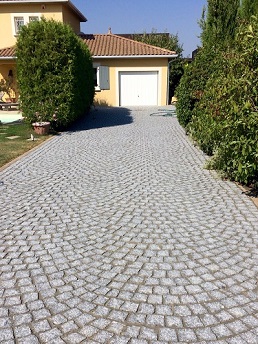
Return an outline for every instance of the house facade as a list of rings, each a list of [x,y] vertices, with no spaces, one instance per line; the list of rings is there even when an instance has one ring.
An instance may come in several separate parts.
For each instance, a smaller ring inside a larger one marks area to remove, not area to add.
[[[86,35],[82,36],[83,41],[87,44],[93,56],[93,61],[95,72],[95,103],[102,104],[110,106],[165,105],[169,102],[167,98],[168,92],[168,61],[176,56],[175,52],[149,45],[116,35],[109,32],[108,34],[96,35]]]
[[[10,96],[13,101],[17,101],[18,93],[15,77],[16,60],[15,51],[15,43],[21,26],[26,24],[34,20],[40,20],[41,17],[57,20],[70,25],[73,29],[81,38],[89,48],[93,58],[93,63],[95,79],[95,101],[96,105],[117,106],[165,105],[170,103],[168,96],[168,86],[169,82],[168,78],[169,62],[177,56],[175,52],[145,44],[122,36],[112,34],[110,29],[109,34],[87,35],[80,33],[80,23],[87,21],[83,14],[72,4],[70,0],[40,1],[34,0],[30,1],[16,0],[0,0],[0,27],[1,31],[6,33],[0,37],[0,79],[8,80],[12,81],[13,86],[12,95],[5,95],[4,101]]]
[[[38,20],[42,17],[49,19],[54,19],[54,20],[69,24],[78,35],[80,32],[80,23],[88,21],[85,17],[69,0],[50,0],[40,1],[34,0],[30,1],[16,0],[0,0],[0,30],[1,34],[0,41],[0,49],[15,45],[19,30],[22,25],[25,25],[32,21]]]
[[[45,0],[44,2],[36,0],[27,1],[25,0],[0,0],[0,30],[1,34],[0,39],[0,81],[3,80],[12,86],[8,95],[5,93],[1,100],[6,101],[10,100],[17,101],[18,97],[18,90],[15,76],[16,64],[15,50],[14,48],[19,32],[20,27],[27,24],[32,21],[39,20],[43,17],[47,19],[53,19],[70,25],[78,35],[80,32],[80,24],[87,21],[86,17],[74,6],[70,0]]]

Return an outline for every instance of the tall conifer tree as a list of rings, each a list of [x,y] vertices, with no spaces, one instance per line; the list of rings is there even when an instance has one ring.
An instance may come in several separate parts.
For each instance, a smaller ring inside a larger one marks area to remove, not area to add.
[[[216,49],[222,47],[222,48],[231,44],[234,39],[235,35],[236,29],[238,25],[237,17],[239,8],[239,0],[208,0],[208,4],[206,17],[202,17],[201,24],[203,31],[201,35],[203,46],[209,48],[213,47]]]
[[[249,22],[252,15],[258,16],[258,0],[241,0],[240,11],[240,18],[245,21],[248,22]]]

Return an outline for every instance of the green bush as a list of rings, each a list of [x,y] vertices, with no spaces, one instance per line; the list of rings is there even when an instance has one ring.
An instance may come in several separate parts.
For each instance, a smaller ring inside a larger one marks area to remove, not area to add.
[[[249,27],[242,27],[240,32],[237,38],[235,51],[231,59],[230,70],[229,74],[232,80],[231,86],[228,92],[229,96],[228,102],[231,106],[227,114],[225,124],[222,129],[224,132],[224,138],[215,155],[212,162],[212,166],[217,169],[224,171],[229,178],[245,184],[254,184],[258,182],[258,141],[257,137],[258,129],[258,92],[257,88],[258,82],[258,18],[252,17]],[[225,76],[225,81],[229,78]]]
[[[196,99],[194,96],[190,82],[192,81],[193,77],[193,65],[186,65],[185,68],[184,73],[177,88],[175,93],[178,99],[176,108],[177,110],[177,117],[180,124],[185,127],[190,122],[192,115],[192,113]]]
[[[220,63],[220,68],[208,81],[202,98],[194,110],[194,114],[188,128],[194,139],[205,152],[209,154],[215,154],[208,166],[223,171],[228,178],[246,184],[252,184],[258,181],[258,142],[257,138],[258,126],[258,93],[257,89],[258,79],[258,53],[257,49],[258,41],[258,22],[257,18],[253,17],[251,23],[248,27],[241,27],[240,31],[236,39],[235,48],[221,54]]]
[[[227,177],[231,179],[247,185],[255,185],[258,181],[258,142],[257,138],[258,126],[258,113],[246,109],[232,118],[230,122],[229,121],[226,128],[226,124],[223,129],[226,129],[225,136],[213,158],[208,166],[211,168],[223,171]]]
[[[214,65],[216,59],[222,62],[220,70],[217,68],[217,73],[210,77],[207,82],[202,96],[200,100],[196,105],[192,113],[193,115],[190,122],[187,127],[190,134],[198,144],[203,151],[209,155],[212,155],[218,147],[223,139],[224,132],[223,127],[227,115],[231,110],[232,103],[230,101],[232,84],[233,80],[228,73],[228,64],[229,62],[226,54],[214,59]]]
[[[93,71],[91,55],[88,49],[72,30],[69,26],[52,20],[48,21],[42,18],[40,21],[32,22],[27,26],[23,26],[20,32],[17,42],[17,76],[23,113],[28,121],[31,123],[40,119],[46,121],[53,121],[53,115],[57,116],[57,122],[60,127],[65,127],[76,120],[80,116],[87,111],[93,101],[94,93]]]
[[[215,50],[211,50],[207,51],[202,48],[197,54],[193,62],[185,67],[184,75],[182,77],[179,85],[176,90],[176,94],[178,98],[177,107],[177,115],[179,122],[182,126],[186,127],[191,120],[193,115],[193,111],[196,103],[198,103],[202,96],[208,79],[215,70],[213,61],[217,53]]]
[[[226,1],[222,0],[208,0],[207,7],[205,7],[201,19],[199,23],[202,30],[201,39],[203,46],[199,51],[195,59],[182,78],[176,93],[178,98],[177,109],[177,114],[180,124],[187,128],[187,124],[191,122],[195,107],[196,107],[205,92],[207,81],[215,75],[216,77],[221,66],[220,56],[222,51],[233,44],[235,38],[235,34],[238,27],[237,15],[239,6],[239,0],[230,0]]]

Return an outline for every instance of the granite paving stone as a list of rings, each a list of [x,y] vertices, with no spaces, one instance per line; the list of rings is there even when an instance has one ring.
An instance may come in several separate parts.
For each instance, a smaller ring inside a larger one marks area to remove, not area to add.
[[[118,108],[96,107],[69,130],[54,137],[0,171],[0,342],[4,344],[60,344],[177,344],[236,344],[258,344],[258,210],[250,198],[234,183],[220,178],[216,172],[204,169],[208,157],[199,150],[185,133],[175,116],[159,116],[161,107],[144,107]],[[173,106],[161,108],[171,110]]]

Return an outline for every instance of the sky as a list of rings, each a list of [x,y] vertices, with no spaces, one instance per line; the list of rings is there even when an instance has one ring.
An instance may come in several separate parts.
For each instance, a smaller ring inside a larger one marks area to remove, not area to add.
[[[107,33],[110,26],[113,34],[151,32],[154,28],[158,32],[168,32],[171,34],[177,34],[179,38],[179,42],[183,47],[183,57],[191,57],[192,51],[195,50],[200,43],[199,34],[200,36],[200,29],[198,22],[202,15],[203,7],[207,4],[207,0],[95,0],[71,0],[74,5],[79,9],[88,20],[86,23],[81,23],[81,31],[87,34],[103,34]]]

